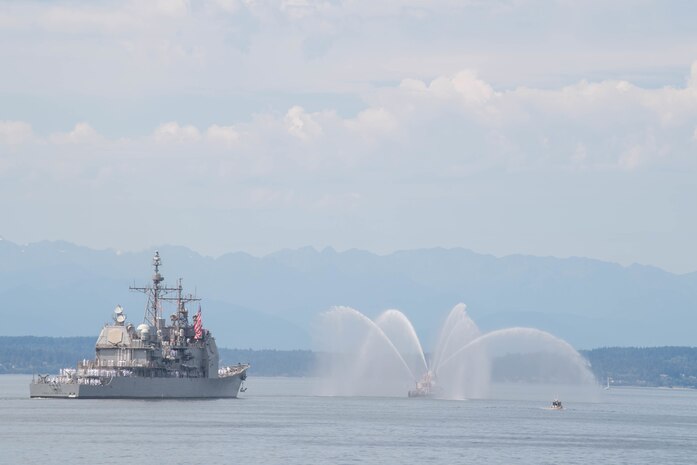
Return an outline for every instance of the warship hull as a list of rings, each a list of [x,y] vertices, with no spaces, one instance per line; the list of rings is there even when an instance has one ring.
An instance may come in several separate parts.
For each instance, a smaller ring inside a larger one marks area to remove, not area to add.
[[[217,398],[237,398],[244,375],[241,373],[236,375],[217,378],[157,378],[135,377],[116,377],[102,380],[100,384],[58,383],[30,383],[30,398],[64,398],[101,399],[105,398],[120,399],[164,399],[187,398],[194,399]]]
[[[242,387],[249,364],[239,364],[220,367],[216,342],[209,330],[203,328],[201,305],[191,319],[186,304],[202,300],[184,292],[180,278],[176,287],[169,287],[163,284],[164,278],[160,273],[161,259],[157,250],[153,259],[152,285],[143,287],[131,287],[129,289],[145,293],[148,298],[145,317],[138,326],[128,322],[123,307],[117,304],[112,317],[114,322],[103,325],[95,345],[95,359],[78,361],[75,368],[63,368],[58,375],[37,375],[30,385],[30,398],[122,399],[191,399],[236,398]],[[176,310],[167,318],[163,315],[165,302],[176,304]]]

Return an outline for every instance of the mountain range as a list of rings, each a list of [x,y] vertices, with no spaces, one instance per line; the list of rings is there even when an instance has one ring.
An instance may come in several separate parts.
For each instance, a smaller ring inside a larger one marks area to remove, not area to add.
[[[141,322],[145,306],[145,296],[128,290],[129,285],[149,285],[153,250],[159,250],[163,263],[161,270],[170,286],[181,276],[184,287],[202,297],[203,323],[212,330],[220,346],[259,349],[311,349],[317,315],[337,305],[348,305],[372,317],[389,308],[398,308],[409,317],[428,351],[444,318],[454,305],[463,301],[475,322],[485,331],[512,326],[530,326],[551,332],[579,348],[627,346],[697,345],[697,273],[675,274],[651,266],[637,265],[625,266],[587,258],[559,258],[516,255],[497,257],[459,248],[437,248],[402,251],[380,256],[366,251],[305,248],[281,251],[260,257],[236,251],[215,258],[201,255],[185,247],[165,245],[138,252],[96,250],[60,241],[46,241],[23,245],[0,239],[0,302],[3,318],[0,336],[95,336],[118,304],[123,306],[130,321]]]

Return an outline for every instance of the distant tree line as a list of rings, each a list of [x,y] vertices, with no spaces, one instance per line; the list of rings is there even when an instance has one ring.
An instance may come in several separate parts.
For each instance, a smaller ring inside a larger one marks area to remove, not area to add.
[[[697,348],[689,347],[668,347],[643,348],[629,347],[625,348],[615,347],[580,351],[582,355],[590,361],[592,369],[596,377],[603,383],[609,378],[612,385],[623,386],[641,386],[684,387],[697,388]]]
[[[250,375],[265,376],[289,376],[293,377],[312,376],[317,354],[308,350],[292,350],[288,351],[278,350],[227,349],[225,348],[219,348],[221,365],[231,365],[240,362],[245,363],[249,363],[251,366],[249,371]]]
[[[25,336],[23,337],[0,337],[0,374],[11,373],[55,373],[61,368],[75,366],[78,360],[93,358],[96,339],[92,337],[69,337],[61,338]]]
[[[614,386],[652,386],[697,388],[697,348],[688,347],[624,348],[602,348],[579,351],[590,363],[593,372],[600,383],[605,383],[608,378]],[[75,366],[78,360],[94,358],[94,337],[8,337],[0,336],[0,374],[17,373],[56,373],[61,368]],[[317,360],[323,355],[307,350],[261,350],[220,348],[220,363],[227,365],[242,362],[251,363],[250,376],[313,376]],[[516,356],[507,356],[495,362],[492,373],[496,379],[501,377],[497,374],[505,372],[509,381],[525,375],[530,378],[549,376],[547,371],[533,372],[552,365]],[[517,372],[510,367],[517,367]]]

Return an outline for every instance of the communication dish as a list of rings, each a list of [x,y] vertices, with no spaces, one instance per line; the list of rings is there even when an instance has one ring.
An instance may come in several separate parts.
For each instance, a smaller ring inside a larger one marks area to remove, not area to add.
[[[116,318],[116,320],[118,323],[122,323],[125,322],[126,318],[126,316],[122,314],[118,314]]]
[[[115,308],[114,312],[115,314],[120,315],[123,313],[123,308],[119,305]]]

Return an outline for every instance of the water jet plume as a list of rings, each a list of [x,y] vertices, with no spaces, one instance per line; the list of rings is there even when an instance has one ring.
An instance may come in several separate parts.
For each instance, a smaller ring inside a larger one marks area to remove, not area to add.
[[[375,323],[391,341],[411,370],[412,374],[420,374],[426,372],[428,368],[423,349],[413,326],[406,316],[398,310],[394,309],[390,309],[382,313],[375,321]]]
[[[480,330],[466,312],[466,305],[462,303],[458,303],[451,311],[441,327],[440,335],[438,337],[431,364],[432,370],[436,373],[441,362],[449,357],[458,350],[481,335]]]
[[[532,328],[515,327],[494,331],[483,335],[462,347],[448,358],[442,361],[436,376],[447,389],[447,397],[489,397],[491,390],[491,370],[495,360],[515,353],[519,356],[545,354],[554,355],[543,359],[548,362],[548,366],[538,366],[534,372],[538,379],[527,379],[528,382],[583,386],[590,387],[597,384],[586,360],[571,346],[565,341],[547,332]],[[564,375],[562,379],[558,378],[559,373]]]
[[[343,395],[424,396],[458,399],[491,397],[493,381],[520,382],[585,386],[597,386],[587,362],[565,341],[547,332],[532,328],[509,328],[483,334],[468,315],[464,304],[458,304],[449,313],[440,331],[431,362],[426,361],[425,353],[412,324],[401,311],[394,309],[386,310],[374,321],[355,309],[348,307],[336,307],[320,316],[319,349],[324,356],[318,371],[322,379],[320,393],[327,395]]]
[[[336,307],[321,315],[320,327],[323,335],[320,349],[327,355],[320,369],[323,375],[321,393],[328,395],[395,395],[408,389],[416,375],[405,361],[397,348],[378,325],[360,312],[349,307]]]

